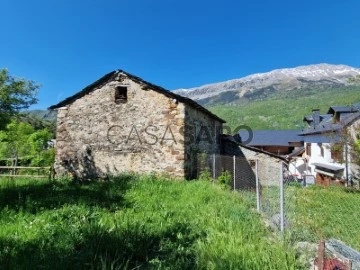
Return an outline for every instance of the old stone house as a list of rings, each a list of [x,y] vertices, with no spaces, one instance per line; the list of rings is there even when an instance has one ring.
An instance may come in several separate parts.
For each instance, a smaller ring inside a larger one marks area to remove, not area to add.
[[[121,70],[116,70],[106,75],[72,96],[49,108],[57,111],[57,121],[55,157],[55,169],[58,175],[69,174],[81,178],[95,178],[127,172],[147,173],[151,172],[166,173],[179,177],[192,178],[197,175],[197,153],[204,152],[211,154],[220,152],[220,135],[224,121],[192,100],[178,95]]]

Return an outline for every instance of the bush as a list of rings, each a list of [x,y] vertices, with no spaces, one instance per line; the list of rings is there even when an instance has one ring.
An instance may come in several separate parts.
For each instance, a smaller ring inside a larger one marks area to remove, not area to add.
[[[232,177],[231,173],[227,170],[224,170],[218,178],[219,179],[217,179],[220,186],[226,189],[231,189],[231,181]]]
[[[210,168],[206,168],[204,169],[200,172],[199,179],[200,180],[208,181],[213,182],[213,177],[212,179],[211,173],[209,169]]]

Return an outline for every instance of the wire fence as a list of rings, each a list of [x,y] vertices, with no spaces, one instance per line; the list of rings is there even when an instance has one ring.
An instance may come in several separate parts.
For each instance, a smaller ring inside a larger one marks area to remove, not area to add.
[[[284,192],[281,192],[283,185],[283,179],[284,171],[286,174],[286,166],[283,166],[282,162],[271,162],[258,159],[248,159],[244,157],[213,154],[208,156],[199,155],[200,162],[197,163],[201,166],[198,168],[199,176],[201,172],[205,171],[209,172],[214,181],[218,181],[220,176],[226,174],[230,176],[229,183],[232,190],[252,192],[253,201],[256,201],[256,209],[260,212],[271,222],[270,225],[275,226],[279,229],[283,230],[286,224],[284,204],[285,198]],[[289,194],[287,193],[286,199]]]
[[[228,175],[231,189],[239,191],[242,195],[246,194],[268,225],[272,229],[290,237],[292,242],[304,243],[317,241],[311,234],[308,224],[302,227],[301,222],[305,222],[312,223],[311,218],[313,214],[312,209],[314,202],[310,202],[308,206],[300,205],[304,200],[303,195],[306,187],[306,182],[314,183],[314,181],[306,181],[310,176],[305,176],[299,179],[289,173],[288,166],[284,161],[273,159],[248,159],[244,157],[235,156],[219,155],[199,155],[200,161],[198,171],[200,175],[205,169],[216,183],[224,175]],[[337,242],[335,246],[331,241],[325,245],[325,252],[321,242],[315,244],[316,259],[312,260],[313,266],[317,265],[318,269],[360,269],[360,253],[350,248],[341,242]],[[341,251],[336,253],[333,251],[341,245]],[[348,218],[352,218],[351,214]]]
[[[198,158],[200,160],[198,163],[199,167],[197,171],[199,179],[201,173],[205,171],[209,172],[211,177],[216,181],[219,177],[225,173],[230,174],[230,179],[229,183],[232,189],[239,190],[255,191],[257,178],[256,173],[256,160],[250,160],[250,161],[245,158],[234,156],[217,155],[217,154],[210,155],[206,155],[200,154]]]

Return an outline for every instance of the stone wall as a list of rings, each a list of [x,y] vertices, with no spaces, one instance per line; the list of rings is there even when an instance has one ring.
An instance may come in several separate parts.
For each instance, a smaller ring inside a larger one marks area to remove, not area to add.
[[[257,161],[258,163],[258,175],[261,186],[279,185],[280,173],[280,164],[285,161],[281,159],[272,154],[268,154],[258,149],[250,147],[244,146],[235,142],[230,138],[224,138],[222,144],[222,155],[234,156],[233,155],[243,160],[241,164],[242,169],[240,169],[238,174],[243,176],[244,179],[248,178],[249,171],[255,169],[254,162]],[[254,175],[251,177],[255,177]]]
[[[243,147],[244,146],[239,146],[239,147],[247,160],[258,160],[258,175],[260,184],[264,186],[279,185],[280,177],[281,176],[280,169],[281,162],[283,162],[283,160],[267,154],[255,151],[251,149]]]
[[[207,115],[187,105],[186,104],[185,111],[185,122],[184,131],[186,140],[185,147],[185,162],[186,178],[196,178],[198,174],[198,154],[205,153],[211,154],[215,154],[220,153],[221,147],[220,141],[220,137],[222,126],[220,122],[215,120],[211,118]]]
[[[81,178],[92,178],[118,174],[124,172],[151,173],[149,172],[166,173],[179,177],[189,177],[194,169],[190,162],[194,143],[191,139],[192,134],[188,127],[200,125],[221,126],[221,124],[205,114],[194,109],[188,105],[177,101],[136,82],[132,81],[124,74],[119,74],[119,77],[73,102],[68,106],[58,109],[57,128],[57,138],[55,168],[58,175],[69,174]],[[116,104],[115,99],[115,87],[120,86],[127,86],[127,102]],[[209,143],[203,143],[199,150],[212,152],[219,148]]]

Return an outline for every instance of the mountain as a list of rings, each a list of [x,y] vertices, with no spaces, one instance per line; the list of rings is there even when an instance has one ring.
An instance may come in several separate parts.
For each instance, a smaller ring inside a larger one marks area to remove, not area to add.
[[[191,98],[195,100],[223,119],[227,121],[226,126],[232,130],[241,125],[246,125],[255,130],[260,129],[303,129],[303,117],[311,113],[311,109],[319,109],[324,114],[331,105],[349,105],[360,102],[360,85],[349,84],[348,79],[360,74],[360,69],[344,65],[317,64],[317,65],[302,66],[294,68],[280,69],[265,73],[254,74],[246,77],[202,86],[189,89],[175,90],[175,93]],[[28,111],[31,117],[50,121],[54,123],[56,119],[56,113],[48,111]]]
[[[56,119],[56,111],[42,110],[30,110],[25,112],[26,115],[32,116],[42,120],[51,121],[55,121]]]
[[[242,78],[230,80],[188,89],[182,89],[174,90],[175,93],[192,99],[203,105],[208,106],[223,104],[237,104],[243,101],[260,100],[265,99],[277,92],[296,91],[301,91],[304,89],[324,89],[335,88],[339,89],[348,86],[348,79],[360,74],[360,68],[356,68],[344,65],[317,64],[315,65],[301,66],[294,68],[279,69],[264,73],[253,74]]]

